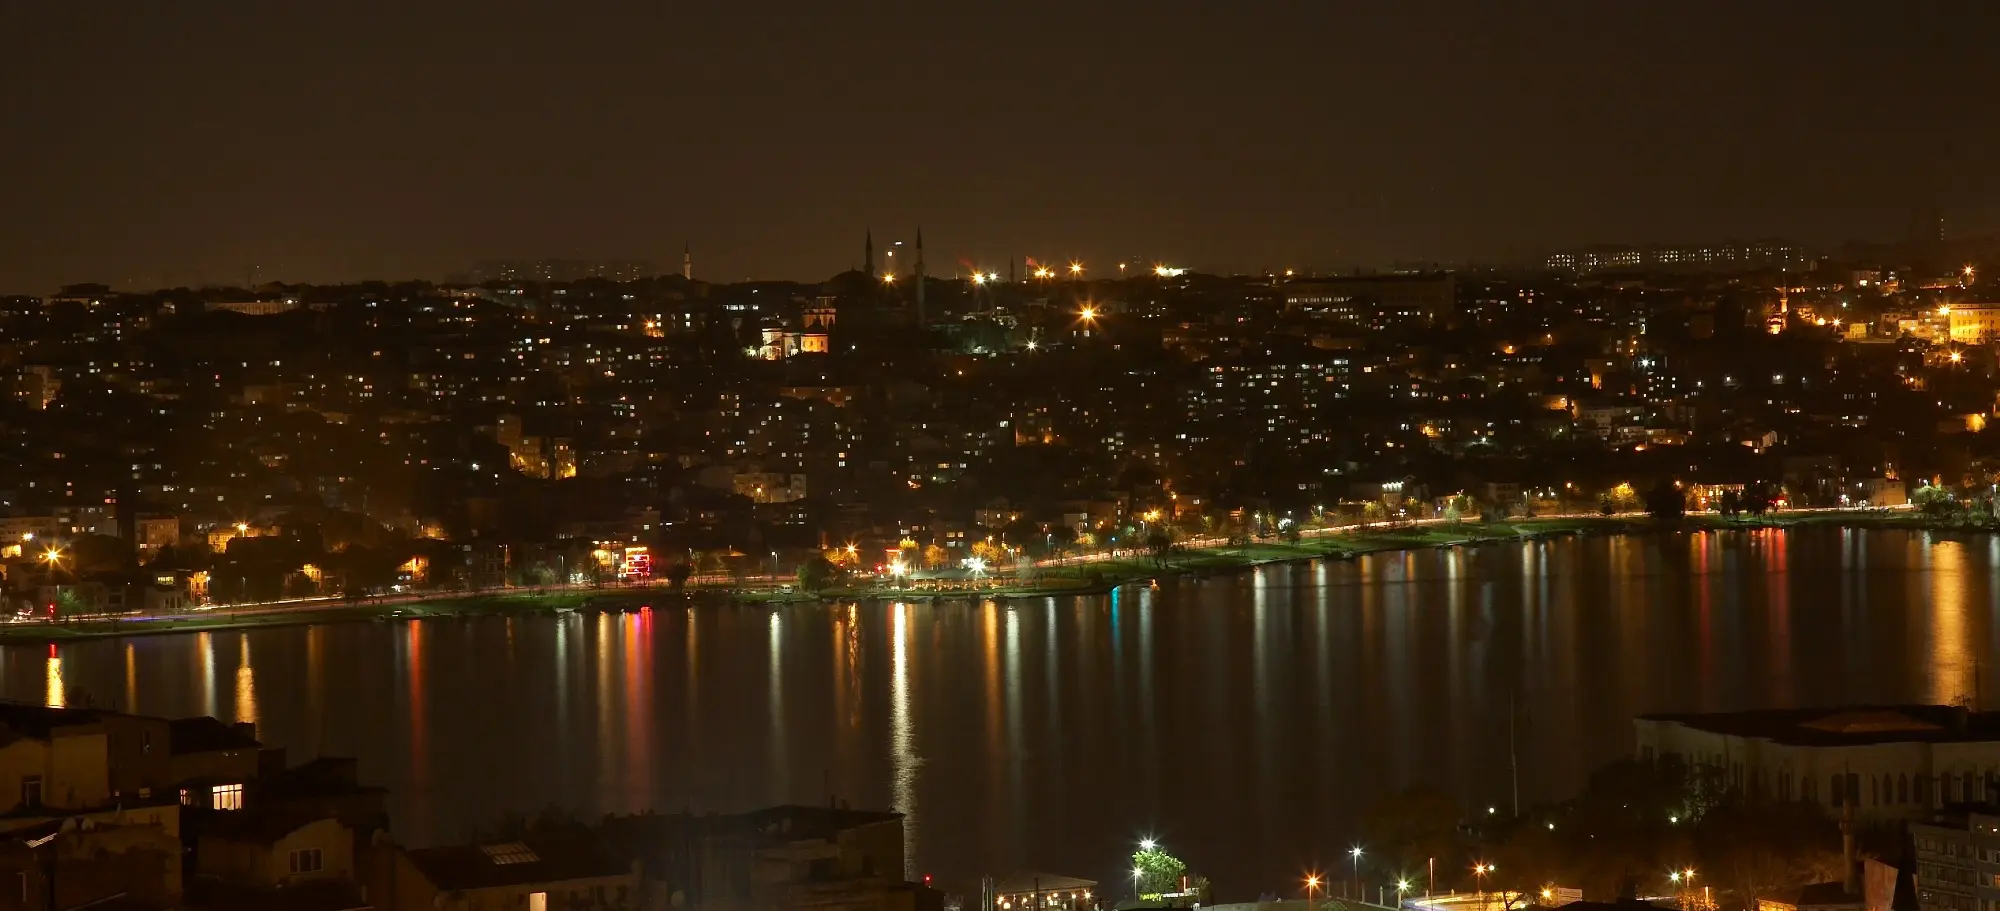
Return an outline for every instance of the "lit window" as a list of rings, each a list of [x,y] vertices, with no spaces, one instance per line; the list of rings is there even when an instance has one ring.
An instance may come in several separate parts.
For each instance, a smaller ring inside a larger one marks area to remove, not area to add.
[[[241,810],[243,798],[243,784],[238,784],[214,785],[212,792],[211,808],[218,810]]]

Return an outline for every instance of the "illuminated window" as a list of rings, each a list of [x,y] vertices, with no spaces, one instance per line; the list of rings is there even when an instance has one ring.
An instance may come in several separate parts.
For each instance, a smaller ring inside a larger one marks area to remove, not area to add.
[[[534,892],[527,895],[527,911],[546,911],[547,907],[547,893],[543,892]]]
[[[243,785],[238,784],[215,785],[212,789],[211,802],[211,808],[218,810],[242,810]]]

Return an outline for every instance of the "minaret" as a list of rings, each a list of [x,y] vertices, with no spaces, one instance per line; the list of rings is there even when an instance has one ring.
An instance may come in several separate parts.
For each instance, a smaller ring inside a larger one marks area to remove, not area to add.
[[[914,274],[917,326],[921,329],[926,325],[925,312],[925,267],[923,255],[923,242],[920,226],[916,233],[915,242],[916,260]]]
[[[683,279],[691,281],[692,279],[691,243],[684,243]]]
[[[876,267],[872,239],[872,227],[867,229],[864,246],[864,270],[871,280],[877,277]]]

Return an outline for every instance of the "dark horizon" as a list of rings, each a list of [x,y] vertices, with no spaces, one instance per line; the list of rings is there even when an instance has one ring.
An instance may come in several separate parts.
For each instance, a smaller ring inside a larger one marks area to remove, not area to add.
[[[2000,135],[1984,111],[2000,67],[1980,46],[2000,11],[1971,4],[1758,6],[1701,3],[1649,9],[1568,4],[1533,15],[1469,5],[1254,13],[1165,2],[1139,12],[1013,7],[1004,16],[911,5],[858,14],[818,6],[610,12],[443,2],[394,12],[282,2],[248,8],[141,6],[109,18],[66,4],[14,4],[0,11],[17,85],[0,98],[0,204],[1,292],[43,293],[74,281],[130,287],[442,277],[491,258],[645,259],[678,273],[682,243],[692,243],[697,278],[817,280],[859,264],[862,232],[872,226],[878,246],[924,229],[932,274],[950,274],[961,260],[1002,271],[1009,256],[1083,261],[1101,278],[1120,260],[1164,261],[1212,272],[1337,268],[1402,261],[1498,261],[1589,243],[1682,243],[1773,236],[1809,245],[1902,238],[1914,210],[1942,209],[1951,238],[2000,231],[2000,183],[1981,155]]]

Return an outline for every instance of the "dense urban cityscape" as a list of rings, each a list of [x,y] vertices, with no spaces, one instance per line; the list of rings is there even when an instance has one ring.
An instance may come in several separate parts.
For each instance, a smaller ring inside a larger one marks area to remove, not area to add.
[[[82,4],[0,3],[9,74],[0,109],[0,437],[0,911],[2000,911],[2000,487],[2000,180],[1991,166],[2000,6],[1932,3],[1412,4],[540,4]]]
[[[1207,275],[1160,263],[964,262],[931,276],[919,230],[906,242],[862,236],[854,269],[820,282],[705,283],[687,253],[681,274],[614,281],[586,263],[483,264],[481,284],[414,282],[129,291],[88,284],[6,300],[8,484],[0,493],[13,610],[53,616],[323,597],[653,580],[832,584],[867,579],[1033,575],[1054,560],[1214,543],[1291,542],[1333,528],[1449,518],[1453,525],[1658,510],[1663,485],[1688,513],[1819,507],[1900,507],[1936,487],[1934,516],[1992,520],[2000,450],[1983,431],[2000,403],[2000,304],[1980,284],[1987,241],[1948,241],[1934,216],[1907,241],[1808,255],[1777,241],[1551,254],[1540,268],[1412,268],[1407,271]]]

